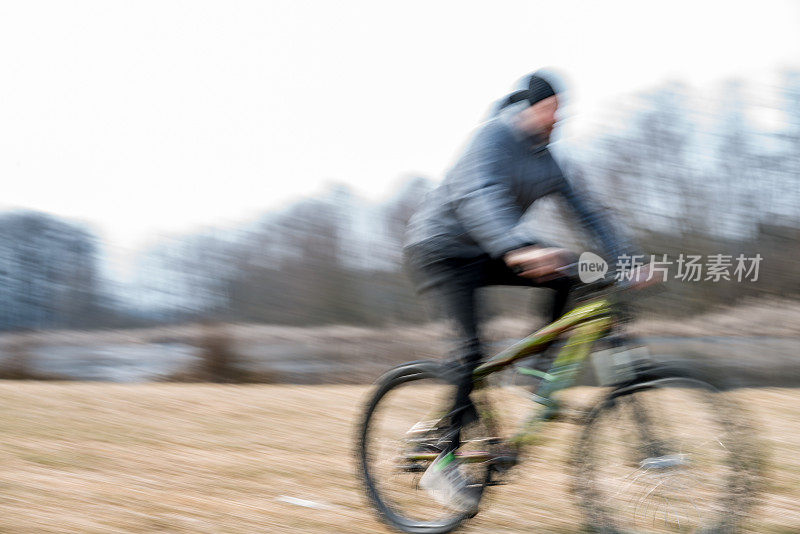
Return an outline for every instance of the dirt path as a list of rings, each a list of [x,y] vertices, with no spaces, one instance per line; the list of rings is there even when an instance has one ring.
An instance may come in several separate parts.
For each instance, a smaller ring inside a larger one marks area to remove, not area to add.
[[[0,382],[0,532],[27,533],[77,532],[86,533],[177,532],[207,533],[306,532],[386,532],[366,507],[354,476],[350,450],[355,417],[368,388],[360,386],[229,386],[174,384],[125,385],[111,384]],[[467,527],[466,532],[576,532],[579,516],[566,489],[569,474],[562,467],[577,426],[554,422],[550,438],[535,450],[536,456],[525,463],[512,484],[496,488],[490,506]],[[800,531],[800,393],[793,389],[739,390],[733,394],[749,402],[762,421],[764,434],[771,451],[767,502],[760,507],[753,532],[787,533]]]

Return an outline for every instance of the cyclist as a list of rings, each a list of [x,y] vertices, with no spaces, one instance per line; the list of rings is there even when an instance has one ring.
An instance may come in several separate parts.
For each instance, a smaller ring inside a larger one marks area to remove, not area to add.
[[[470,398],[472,385],[471,374],[483,357],[479,334],[477,289],[489,285],[508,285],[546,287],[555,290],[551,313],[554,320],[563,314],[570,282],[559,274],[559,269],[574,260],[569,251],[546,244],[528,233],[521,221],[524,212],[538,199],[551,194],[561,195],[581,222],[599,240],[612,266],[622,252],[622,242],[604,214],[585,192],[579,192],[564,175],[547,148],[557,119],[560,91],[552,75],[538,71],[523,77],[518,89],[499,101],[491,118],[477,129],[463,153],[438,187],[427,195],[420,207],[410,220],[406,235],[405,254],[419,292],[431,292],[446,316],[454,321],[458,340],[453,356],[457,387],[456,394],[443,439],[444,449],[423,475],[420,485],[442,503],[467,512],[477,507],[478,495],[470,487],[453,453],[460,445],[460,428],[476,419],[477,412]]]

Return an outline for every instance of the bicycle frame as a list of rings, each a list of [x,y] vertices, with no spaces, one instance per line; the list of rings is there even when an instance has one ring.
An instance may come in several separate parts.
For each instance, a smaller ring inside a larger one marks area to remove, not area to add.
[[[534,440],[540,424],[548,420],[550,410],[556,406],[552,396],[555,392],[572,385],[579,370],[586,359],[590,355],[593,343],[609,334],[614,321],[611,302],[605,297],[576,307],[556,321],[540,329],[494,356],[475,369],[473,376],[477,389],[481,387],[488,376],[505,368],[522,358],[544,351],[552,341],[568,331],[572,331],[548,372],[544,373],[533,370],[525,371],[542,378],[542,385],[532,399],[548,408],[534,415],[509,441],[512,446],[519,447]],[[487,452],[470,451],[455,453],[461,460],[467,462],[481,462],[493,459]],[[482,403],[477,405],[481,418],[485,421],[494,421],[494,416],[488,405]],[[425,460],[432,461],[438,455],[435,453],[418,453],[407,456],[409,460]]]
[[[520,446],[533,440],[538,429],[539,424],[547,420],[556,406],[552,396],[555,392],[572,385],[580,368],[589,355],[595,342],[609,333],[613,323],[613,311],[610,301],[604,297],[577,307],[554,322],[542,328],[496,355],[475,369],[473,377],[478,388],[486,377],[507,367],[522,358],[544,351],[552,341],[568,331],[572,331],[548,372],[541,372],[530,369],[522,373],[538,376],[542,381],[536,395],[531,395],[534,401],[545,406],[546,409],[535,415],[509,440],[512,445]],[[490,420],[494,417],[489,412],[480,414]]]
[[[553,364],[553,370],[574,364],[580,364],[588,354],[592,343],[607,333],[612,323],[610,302],[606,299],[601,299],[577,307],[554,322],[542,328],[491,358],[475,369],[473,376],[476,381],[502,369],[522,358],[545,350],[549,343],[568,330],[575,329],[569,340]]]

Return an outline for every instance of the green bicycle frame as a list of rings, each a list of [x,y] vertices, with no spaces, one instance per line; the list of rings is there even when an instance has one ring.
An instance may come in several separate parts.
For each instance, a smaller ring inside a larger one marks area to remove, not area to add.
[[[487,376],[505,368],[522,358],[544,351],[552,341],[567,332],[571,331],[548,373],[530,369],[521,369],[520,373],[538,376],[543,381],[532,399],[547,408],[534,416],[509,440],[512,445],[520,446],[533,440],[540,424],[552,417],[557,410],[557,404],[553,398],[554,393],[572,385],[580,368],[589,355],[595,342],[609,333],[613,322],[611,303],[606,299],[599,299],[577,307],[554,322],[544,327],[499,353],[475,369],[473,376],[477,386],[481,385]],[[494,416],[490,413],[483,413],[482,416],[491,420]]]
[[[611,325],[611,305],[607,299],[602,299],[577,307],[554,322],[544,327],[499,353],[475,369],[473,376],[476,381],[480,380],[493,373],[503,369],[521,358],[544,351],[549,343],[568,330],[576,329],[554,362],[552,371],[563,373],[567,367],[581,363],[589,353],[592,343],[607,333]]]
[[[579,306],[552,323],[542,328],[499,353],[475,369],[473,375],[477,390],[483,385],[486,377],[507,367],[520,359],[543,351],[548,347],[550,342],[567,332],[571,332],[549,371],[545,373],[534,370],[522,370],[521,372],[538,376],[542,379],[542,384],[533,399],[547,408],[541,412],[534,415],[509,441],[513,446],[521,446],[534,440],[540,423],[546,422],[558,407],[552,397],[555,392],[572,385],[579,370],[590,353],[594,342],[608,334],[613,323],[612,305],[609,301],[603,298]],[[487,452],[457,452],[456,455],[466,462],[482,462],[491,459]],[[408,456],[409,460],[433,460],[437,453],[416,453]],[[478,406],[481,417],[487,422],[495,419],[488,406]]]

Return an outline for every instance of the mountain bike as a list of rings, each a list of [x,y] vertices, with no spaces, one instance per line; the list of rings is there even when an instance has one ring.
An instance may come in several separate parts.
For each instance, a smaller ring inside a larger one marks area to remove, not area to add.
[[[488,487],[503,483],[526,449],[547,434],[549,420],[562,419],[570,412],[559,400],[562,391],[573,385],[582,369],[591,363],[603,388],[601,400],[571,419],[583,427],[572,449],[573,491],[579,502],[585,530],[606,533],[694,532],[699,533],[737,532],[753,503],[760,469],[759,448],[750,424],[740,407],[708,381],[685,366],[668,365],[639,355],[634,339],[625,333],[632,284],[606,278],[585,285],[576,281],[572,292],[575,306],[565,315],[497,354],[475,369],[473,398],[478,409],[478,420],[464,429],[456,456],[470,482],[484,495]],[[420,477],[446,445],[447,410],[452,403],[455,385],[447,364],[437,361],[411,361],[388,371],[378,380],[366,404],[357,432],[357,468],[369,501],[386,524],[402,532],[434,534],[451,532],[478,512],[465,513],[443,506],[418,486]],[[536,408],[514,434],[503,438],[498,415],[487,396],[500,373],[535,375],[540,385],[528,396]],[[546,373],[520,364],[523,359],[557,348],[557,355]]]

